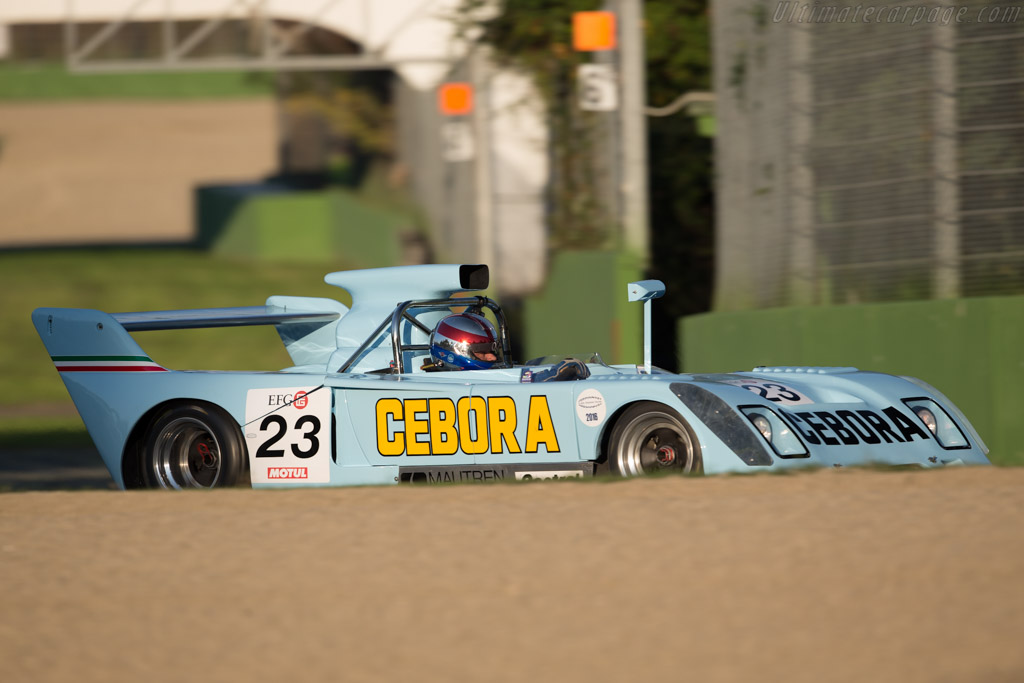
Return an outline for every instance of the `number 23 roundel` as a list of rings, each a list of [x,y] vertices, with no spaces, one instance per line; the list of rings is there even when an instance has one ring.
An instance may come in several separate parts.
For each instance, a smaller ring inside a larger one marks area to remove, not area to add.
[[[787,405],[796,405],[812,403],[813,401],[791,387],[780,383],[768,381],[749,379],[728,380],[727,383],[740,386],[770,401]]]
[[[244,430],[248,450],[252,483],[286,483],[290,485],[301,483],[329,483],[331,393],[328,389],[321,387],[293,387],[248,390]]]

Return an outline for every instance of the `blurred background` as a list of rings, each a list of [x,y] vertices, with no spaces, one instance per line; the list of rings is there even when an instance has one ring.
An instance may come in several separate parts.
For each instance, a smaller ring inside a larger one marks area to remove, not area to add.
[[[0,313],[5,333],[0,345],[0,449],[89,442],[28,317],[37,306],[90,307],[110,311],[253,305],[276,293],[346,298],[321,280],[327,271],[431,262],[488,263],[494,295],[510,314],[517,358],[598,352],[610,363],[642,359],[642,309],[625,301],[626,281],[661,278],[669,292],[654,304],[654,363],[674,371],[737,371],[760,365],[842,365],[922,377],[964,409],[1002,464],[1024,463],[1024,200],[1024,23],[1019,6],[815,3],[758,0],[0,0]],[[276,369],[290,364],[272,328],[140,334],[140,343],[158,363],[177,368]]]

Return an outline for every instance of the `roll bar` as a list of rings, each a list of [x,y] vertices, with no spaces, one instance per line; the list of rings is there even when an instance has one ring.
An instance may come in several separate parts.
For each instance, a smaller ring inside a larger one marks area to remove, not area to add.
[[[413,300],[400,303],[389,316],[385,318],[367,339],[337,371],[343,374],[366,352],[383,331],[390,326],[390,331],[394,358],[392,372],[403,374],[408,372],[405,361],[405,353],[415,351],[429,351],[429,344],[403,344],[401,340],[401,324],[403,319],[428,336],[433,332],[409,313],[411,309],[428,310],[436,310],[449,309],[454,307],[487,308],[492,311],[498,323],[498,332],[502,347],[503,362],[493,367],[512,367],[511,348],[505,316],[497,303],[486,297],[450,297],[445,299]]]

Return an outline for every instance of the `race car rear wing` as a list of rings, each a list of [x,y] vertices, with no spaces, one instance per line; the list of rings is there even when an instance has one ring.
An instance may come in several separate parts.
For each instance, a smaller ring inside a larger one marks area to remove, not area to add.
[[[109,314],[98,310],[55,308],[40,308],[33,311],[33,322],[53,360],[96,358],[140,359],[155,366],[128,332],[266,325],[274,325],[292,360],[297,365],[324,364],[335,348],[334,333],[337,323],[349,308],[334,300],[301,297],[271,297],[264,306],[183,310],[129,312]]]
[[[274,325],[304,323],[328,323],[341,317],[342,313],[333,311],[317,312],[288,312],[285,307],[271,305],[242,307],[115,313],[111,316],[128,331],[144,331],[264,325]]]
[[[333,299],[311,297],[271,296],[264,306],[109,313],[87,309],[41,308],[33,312],[33,321],[53,359],[72,359],[81,366],[81,358],[133,359],[162,370],[148,358],[129,333],[145,331],[274,325],[295,366],[321,366],[336,369],[344,363],[351,369],[360,369],[350,359],[361,361],[368,368],[376,369],[380,360],[385,367],[394,355],[390,336],[367,340],[368,335],[376,338],[383,328],[374,331],[383,312],[393,311],[402,301],[445,298],[457,292],[486,289],[489,282],[487,265],[425,265],[330,273],[324,278],[327,283],[347,290],[353,297],[352,309]],[[417,321],[420,331],[432,321]]]
[[[163,330],[274,325],[294,364],[298,366],[324,364],[335,349],[335,331],[338,321],[349,309],[335,300],[318,298],[275,296],[269,298],[265,306],[117,313],[111,315],[128,332]]]

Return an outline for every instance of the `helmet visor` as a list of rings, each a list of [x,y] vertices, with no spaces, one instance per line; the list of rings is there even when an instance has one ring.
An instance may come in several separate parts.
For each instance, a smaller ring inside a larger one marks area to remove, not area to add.
[[[496,362],[501,357],[501,352],[496,341],[488,343],[483,343],[469,344],[468,349],[469,355],[476,360],[488,362]]]

